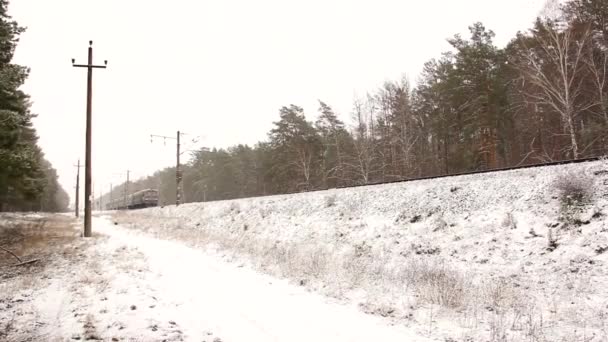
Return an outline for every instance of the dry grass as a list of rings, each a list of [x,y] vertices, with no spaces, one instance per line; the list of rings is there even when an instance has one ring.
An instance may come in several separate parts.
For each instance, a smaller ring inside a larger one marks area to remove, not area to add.
[[[171,223],[179,219],[175,218],[161,221],[133,213],[119,213],[114,216],[115,220],[128,227],[135,227],[149,232],[153,231],[155,236],[186,242],[189,246],[204,245],[216,245],[221,250],[243,255],[253,262],[257,267],[278,276],[292,279],[301,284],[314,280],[319,284],[331,282],[340,282],[345,289],[366,288],[371,291],[382,283],[392,283],[400,292],[405,288],[415,291],[421,302],[436,304],[451,308],[456,308],[462,306],[471,285],[465,274],[453,269],[443,261],[429,261],[424,257],[407,261],[403,267],[395,269],[388,268],[385,260],[365,246],[355,246],[348,252],[336,253],[337,246],[325,246],[318,244],[296,244],[285,242],[259,240],[243,232],[238,232],[233,234],[218,232],[214,230],[170,229]]]
[[[61,246],[70,242],[77,238],[80,234],[73,227],[74,220],[66,216],[48,216],[32,217],[4,214],[0,220],[0,245],[11,251],[24,260],[37,258],[42,254],[46,253],[54,247]],[[0,267],[15,264],[16,262],[15,258],[4,251],[0,251],[1,255],[0,260]]]
[[[408,271],[407,275],[409,284],[413,286],[423,301],[433,304],[437,304],[449,308],[458,308],[463,305],[472,286],[464,273],[451,267],[443,261],[431,261],[421,258],[412,260],[408,263]]]
[[[0,340],[15,341],[35,341],[40,339],[36,337],[35,331],[30,331],[30,327],[24,327],[19,324],[15,325],[15,319],[23,309],[24,304],[27,300],[14,300],[14,296],[26,296],[43,284],[42,275],[54,271],[51,267],[57,256],[61,257],[68,248],[72,246],[79,235],[78,231],[73,228],[74,220],[66,216],[56,215],[29,215],[1,213],[0,218],[0,245],[14,253],[24,261],[39,259],[39,261],[31,264],[14,267],[18,262],[15,257],[4,251],[0,250],[0,312],[4,311],[5,315],[0,315]]]

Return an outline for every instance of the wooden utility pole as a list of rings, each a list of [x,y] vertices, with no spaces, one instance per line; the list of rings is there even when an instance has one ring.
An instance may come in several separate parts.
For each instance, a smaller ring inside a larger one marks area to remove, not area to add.
[[[100,190],[99,194],[100,192],[99,201],[99,210],[102,211],[103,211],[103,201],[102,199],[103,195],[102,190],[102,186],[101,185],[99,190]]]
[[[180,131],[177,131],[177,150],[176,157],[177,161],[176,166],[176,207],[177,205],[178,207],[181,202],[181,194],[180,190],[182,177],[180,167]]]
[[[79,215],[79,177],[81,165],[80,164],[80,159],[78,159],[78,164],[73,166],[77,167],[76,187],[75,200],[75,215],[78,219]]]
[[[162,175],[159,171],[158,176],[158,205],[162,206],[161,207],[165,204],[164,203],[162,200],[162,192],[161,194],[162,186]]]
[[[124,207],[126,210],[127,206],[127,202],[128,190],[129,180],[130,170],[127,170],[127,175],[124,192]]]
[[[182,174],[180,160],[181,150],[180,137],[184,134],[177,130],[177,134],[176,138],[171,137],[167,136],[157,135],[150,135],[152,143],[154,138],[161,138],[165,141],[168,139],[173,140],[175,139],[177,143],[176,146],[176,206],[179,206],[181,203],[181,192]]]
[[[109,202],[110,210],[112,210],[113,202],[113,187],[111,182],[110,184],[110,198]]]
[[[73,67],[80,67],[87,68],[87,94],[86,117],[86,139],[85,174],[85,208],[84,231],[84,237],[92,237],[92,222],[91,218],[92,192],[91,186],[92,180],[92,101],[92,84],[93,68],[106,68],[108,62],[104,60],[104,65],[93,65],[93,56],[92,41],[89,41],[88,56],[88,63],[85,65],[79,64],[75,64],[75,59],[72,59],[72,63]]]

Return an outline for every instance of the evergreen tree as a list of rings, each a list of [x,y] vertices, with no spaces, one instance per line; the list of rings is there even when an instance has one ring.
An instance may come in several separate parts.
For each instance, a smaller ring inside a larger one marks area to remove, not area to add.
[[[338,186],[345,183],[344,166],[345,151],[348,147],[349,134],[346,130],[343,122],[337,118],[331,107],[322,101],[319,101],[319,109],[320,115],[315,123],[315,127],[320,137],[323,148],[322,152],[321,179],[322,188],[330,188]]]
[[[294,105],[287,107],[282,107],[280,111],[280,120],[274,123],[275,127],[269,132],[269,142],[273,151],[274,163],[271,173],[274,181],[278,181],[276,190],[289,192],[314,189],[316,187],[320,169],[322,144],[319,136],[311,123],[306,120],[303,109]]]
[[[593,30],[595,39],[602,44],[604,48],[608,48],[608,2],[604,0],[571,0],[564,5],[564,15],[571,25],[578,26],[588,26]]]
[[[38,138],[32,124],[33,115],[30,111],[29,97],[19,89],[25,81],[28,75],[28,68],[11,63],[19,40],[19,36],[24,30],[7,14],[8,1],[0,0],[0,211],[8,209],[13,210],[39,210],[42,206],[41,197],[44,191],[49,199],[54,197],[57,192],[61,193],[61,189],[47,182],[56,182],[56,177],[45,174],[48,167],[43,167],[44,162],[41,150],[37,145]],[[59,210],[63,205],[58,202],[47,207]]]

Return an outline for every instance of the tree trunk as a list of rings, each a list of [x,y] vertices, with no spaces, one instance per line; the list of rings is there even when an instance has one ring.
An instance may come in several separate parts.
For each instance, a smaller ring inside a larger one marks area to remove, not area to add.
[[[572,115],[569,115],[567,121],[567,128],[569,132],[571,142],[572,154],[574,159],[578,159],[579,157],[578,146],[575,129],[573,124]]]
[[[337,172],[340,176],[339,177],[336,181],[336,187],[340,186],[340,181],[344,182],[344,172],[343,168],[341,152],[337,134],[334,134],[335,140],[336,149],[337,157]]]

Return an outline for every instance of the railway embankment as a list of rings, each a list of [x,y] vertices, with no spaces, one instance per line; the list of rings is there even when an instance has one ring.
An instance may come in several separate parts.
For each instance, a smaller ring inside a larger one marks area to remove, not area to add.
[[[421,333],[441,341],[512,341],[529,340],[600,341],[608,339],[608,251],[608,162],[600,161],[544,167],[308,193],[192,204],[113,213],[113,219],[122,225],[159,237],[173,239],[217,253],[239,264],[281,277],[337,300],[357,305],[364,311],[417,329]]]

